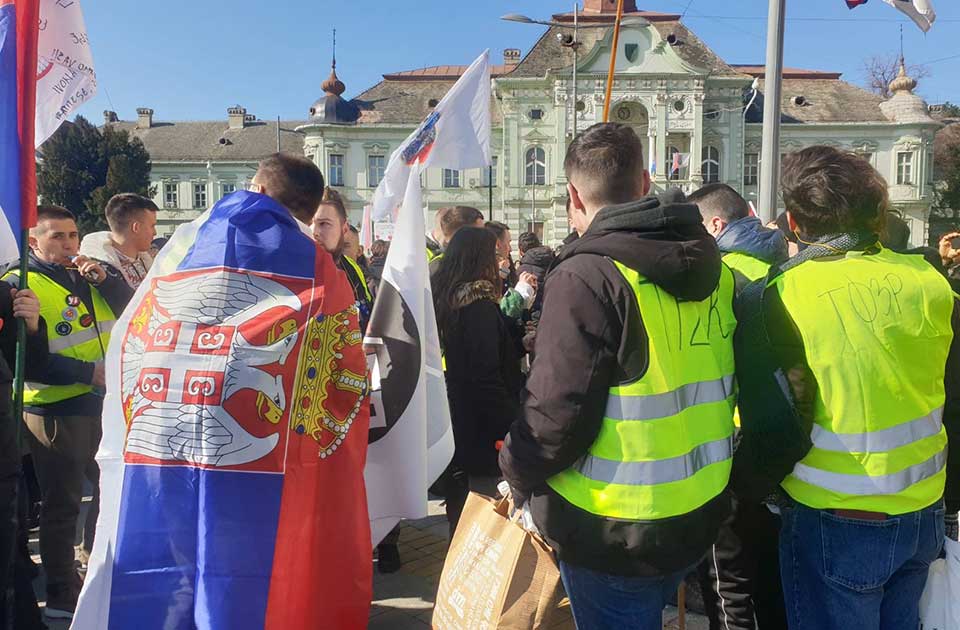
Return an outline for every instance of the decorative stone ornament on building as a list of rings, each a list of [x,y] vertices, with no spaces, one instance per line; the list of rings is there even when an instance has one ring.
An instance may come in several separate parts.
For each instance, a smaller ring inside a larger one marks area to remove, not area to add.
[[[436,209],[450,204],[473,205],[487,214],[491,196],[493,218],[509,224],[515,237],[532,225],[542,230],[546,243],[556,243],[570,232],[566,217],[566,182],[562,162],[576,120],[580,132],[601,119],[617,0],[586,0],[579,21],[597,28],[581,28],[578,34],[577,101],[573,100],[573,49],[562,45],[562,36],[573,35],[573,13],[560,13],[526,55],[513,48],[505,50],[502,64],[493,66],[491,154],[497,158],[492,196],[486,185],[491,179],[484,168],[444,174],[440,169],[429,169],[422,178],[428,226]],[[652,178],[654,193],[675,186],[690,192],[709,180],[728,183],[752,201],[757,197],[764,82],[764,67],[727,64],[683,24],[679,15],[637,10],[634,0],[624,0],[626,22],[619,37],[610,121],[631,125],[642,139],[645,163],[656,168]],[[891,184],[891,202],[910,224],[913,244],[924,244],[930,204],[933,138],[937,128],[904,65],[891,85],[892,96],[888,101],[843,81],[838,73],[787,68],[784,72],[781,153],[825,143],[863,154]],[[310,156],[339,190],[355,223],[373,194],[373,180],[402,141],[423,122],[466,67],[442,65],[385,74],[383,80],[347,101],[347,87],[337,76],[335,59],[329,76],[321,85],[322,96],[305,110],[308,120],[280,123],[281,149]],[[202,209],[193,207],[192,182],[207,181],[207,204],[217,201],[221,188],[216,182],[235,181],[241,187],[252,177],[259,159],[276,151],[277,123],[260,121],[245,111],[229,121],[155,123],[153,110],[138,112],[138,122],[104,119],[142,139],[151,155],[162,233],[169,233],[177,223],[196,217]],[[673,152],[688,156],[689,166],[672,171]],[[760,84],[757,96],[750,104],[754,79]]]

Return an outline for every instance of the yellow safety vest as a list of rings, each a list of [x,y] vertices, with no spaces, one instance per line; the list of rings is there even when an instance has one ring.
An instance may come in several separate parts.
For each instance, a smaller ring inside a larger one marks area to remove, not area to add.
[[[645,373],[636,381],[611,385],[599,435],[586,454],[576,465],[550,478],[546,483],[567,501],[584,510],[603,517],[639,521],[658,520],[686,514],[709,502],[726,488],[731,468],[735,379],[733,337],[736,321],[733,310],[734,280],[732,272],[724,266],[718,287],[709,298],[698,302],[680,301],[635,271],[613,261],[634,292],[647,336],[649,364]]]
[[[44,274],[36,271],[28,271],[28,284],[40,301],[40,314],[46,324],[48,346],[50,352],[82,361],[93,362],[104,359],[116,317],[107,303],[94,286],[90,287],[94,311],[91,315],[81,299]],[[28,405],[47,405],[79,396],[90,392],[94,389],[89,384],[53,385],[27,381],[24,388],[24,403]],[[8,278],[16,273],[11,273],[3,278]]]
[[[342,257],[351,267],[355,272],[363,285],[367,302],[372,302],[372,296],[369,290],[365,276],[361,268],[358,263],[348,256],[344,255]],[[361,296],[357,296],[358,300]]]
[[[811,450],[781,484],[795,501],[816,509],[848,509],[900,514],[918,511],[938,501],[944,493],[947,436],[942,425],[945,364],[953,336],[951,319],[955,299],[947,280],[919,256],[901,255],[885,249],[872,255],[853,251],[842,256],[811,260],[789,270],[772,282],[801,335],[807,363],[817,382]]]
[[[755,257],[739,252],[730,252],[722,256],[723,262],[736,272],[737,272],[752,282],[766,276],[770,269],[771,265]]]

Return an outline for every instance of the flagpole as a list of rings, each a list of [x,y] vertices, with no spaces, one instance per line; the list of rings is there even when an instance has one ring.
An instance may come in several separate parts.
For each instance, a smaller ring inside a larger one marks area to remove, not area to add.
[[[609,115],[617,54],[620,28],[623,14],[624,4],[624,0],[618,0],[611,50],[609,67],[606,88],[602,122],[606,123],[609,119]]]
[[[778,192],[778,177],[780,169],[780,157],[779,152],[784,40],[786,0],[769,0],[764,95],[764,105],[760,171],[759,210],[760,217],[765,223],[773,220],[776,216]]]
[[[25,320],[17,317],[17,338],[15,360],[14,401],[13,417],[16,424],[18,441],[20,436],[24,403],[25,364],[26,354],[26,341],[27,333]],[[19,281],[18,290],[28,289],[28,249],[29,229],[24,227],[21,231],[21,253],[19,267]]]

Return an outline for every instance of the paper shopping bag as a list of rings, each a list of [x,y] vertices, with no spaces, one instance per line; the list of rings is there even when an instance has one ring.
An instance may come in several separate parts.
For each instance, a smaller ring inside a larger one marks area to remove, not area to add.
[[[528,532],[508,516],[508,499],[498,501],[470,492],[448,552],[440,580],[432,622],[435,630],[526,630],[546,628],[563,595],[559,571],[549,546],[538,537]]]

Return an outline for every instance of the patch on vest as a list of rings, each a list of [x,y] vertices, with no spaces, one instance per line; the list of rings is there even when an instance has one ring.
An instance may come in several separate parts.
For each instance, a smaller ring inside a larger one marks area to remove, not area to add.
[[[64,309],[61,314],[63,319],[70,322],[74,321],[79,317],[79,312],[74,308],[67,307],[69,308]]]
[[[69,335],[72,331],[72,326],[69,322],[63,321],[55,325],[55,330],[59,336],[65,336]]]
[[[90,314],[83,314],[79,319],[79,323],[81,327],[86,328],[90,327],[93,324],[94,320],[93,316]]]
[[[71,307],[76,307],[80,305],[81,301],[80,297],[75,295],[68,295],[65,300],[67,305]]]

